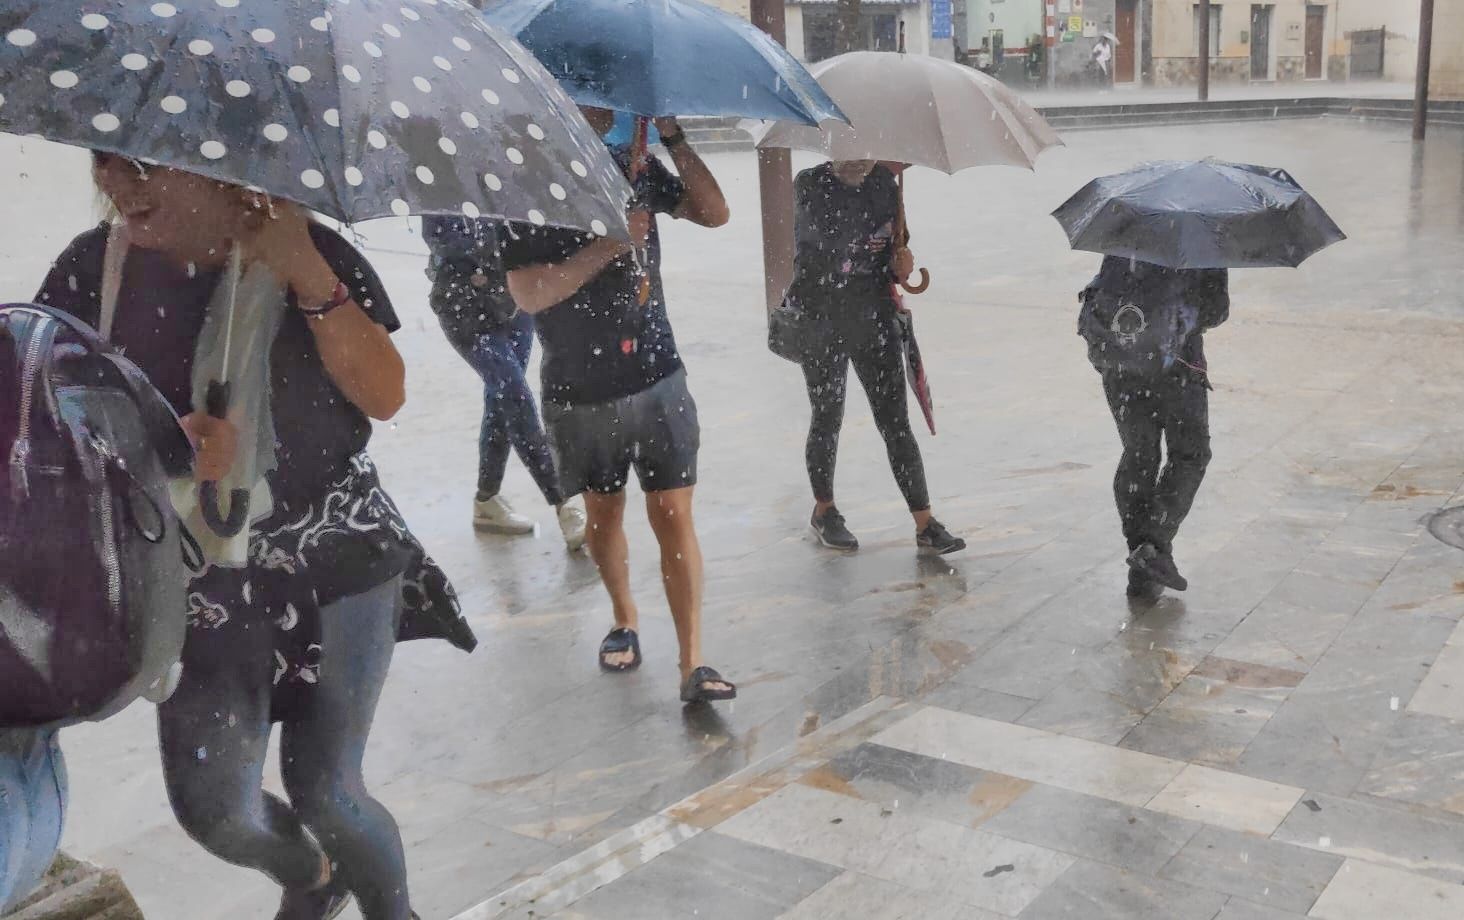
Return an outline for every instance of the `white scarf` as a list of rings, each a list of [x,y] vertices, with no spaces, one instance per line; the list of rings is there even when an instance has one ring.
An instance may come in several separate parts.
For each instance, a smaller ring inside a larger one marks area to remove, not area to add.
[[[287,290],[263,264],[244,266],[238,245],[232,250],[221,282],[212,296],[192,360],[192,404],[195,411],[204,412],[210,382],[227,379],[232,389],[228,417],[238,431],[238,452],[229,473],[217,484],[222,513],[229,514],[228,499],[236,488],[250,492],[248,520],[251,525],[270,516],[274,504],[266,474],[277,467],[270,395],[271,351],[286,309]],[[170,482],[171,498],[179,517],[199,541],[208,564],[241,567],[247,563],[250,526],[234,537],[218,537],[203,521],[196,481],[186,478]],[[125,224],[113,223],[104,256],[99,334],[110,341],[129,243]],[[227,320],[233,316],[231,341]],[[228,366],[223,366],[227,340]]]

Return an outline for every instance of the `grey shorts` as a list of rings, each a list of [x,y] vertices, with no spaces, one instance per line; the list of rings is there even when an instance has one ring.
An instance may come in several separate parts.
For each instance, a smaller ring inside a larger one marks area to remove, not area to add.
[[[639,393],[607,402],[565,405],[552,402],[545,403],[545,420],[550,436],[562,490],[568,497],[588,491],[611,495],[624,489],[632,466],[644,492],[666,491],[696,485],[700,431],[696,405],[688,389],[684,368]]]

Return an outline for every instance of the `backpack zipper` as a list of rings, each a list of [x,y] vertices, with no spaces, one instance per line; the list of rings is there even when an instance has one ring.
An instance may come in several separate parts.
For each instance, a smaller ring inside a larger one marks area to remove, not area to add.
[[[98,499],[98,511],[103,531],[102,538],[103,564],[107,573],[109,602],[114,611],[120,609],[122,588],[119,551],[117,545],[113,496],[108,465],[115,463],[126,468],[122,460],[115,455],[108,444],[94,434],[90,438],[90,443],[98,456],[101,475],[101,487]]]
[[[29,497],[29,487],[27,467],[30,451],[31,419],[35,385],[34,374],[42,349],[42,338],[33,331],[23,360],[20,405],[17,435],[12,447],[10,458],[12,492],[18,498]]]

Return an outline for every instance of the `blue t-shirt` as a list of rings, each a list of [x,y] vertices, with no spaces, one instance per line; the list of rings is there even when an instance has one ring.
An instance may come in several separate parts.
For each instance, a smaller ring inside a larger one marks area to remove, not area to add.
[[[534,317],[543,348],[542,373],[543,399],[561,404],[606,402],[644,391],[683,367],[667,314],[660,271],[661,257],[658,231],[653,220],[643,266],[650,279],[650,297],[645,305],[638,303],[639,274],[633,254],[617,258],[568,299]],[[595,241],[595,236],[578,231],[513,223],[501,228],[500,252],[505,272],[534,265],[561,263]],[[633,206],[657,214],[675,212],[684,197],[684,184],[653,156],[641,177],[632,183],[636,198]],[[612,153],[628,174],[629,148],[611,147]]]

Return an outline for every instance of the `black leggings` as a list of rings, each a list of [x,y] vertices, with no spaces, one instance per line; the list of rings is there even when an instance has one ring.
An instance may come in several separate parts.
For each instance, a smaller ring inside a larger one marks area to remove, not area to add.
[[[1208,416],[1208,387],[1204,377],[1187,369],[1155,378],[1139,378],[1110,372],[1103,377],[1105,391],[1124,450],[1114,478],[1114,493],[1128,547],[1132,550],[1147,542],[1164,552],[1172,552],[1172,542],[1191,508],[1211,458]],[[1161,459],[1161,441],[1165,449]]]
[[[386,809],[366,792],[361,760],[395,645],[401,587],[399,578],[370,591],[327,605],[321,610],[323,655],[318,685],[310,688],[300,716],[282,724],[282,773],[290,805],[262,791],[262,777],[270,731],[270,688],[236,673],[186,674],[177,694],[158,710],[165,778],[173,809],[182,827],[207,850],[229,862],[261,871],[292,890],[311,888],[320,880],[322,846],[337,872],[348,883],[366,920],[408,920],[410,913],[403,849],[397,825]]]
[[[930,504],[920,449],[911,428],[907,405],[903,355],[897,339],[891,334],[876,337],[868,344],[846,349],[841,343],[804,361],[803,370],[811,407],[811,421],[806,447],[806,466],[816,501],[832,502],[839,435],[842,425],[847,388],[848,367],[851,362],[867,396],[878,431],[885,442],[893,474],[911,512],[929,510]]]

